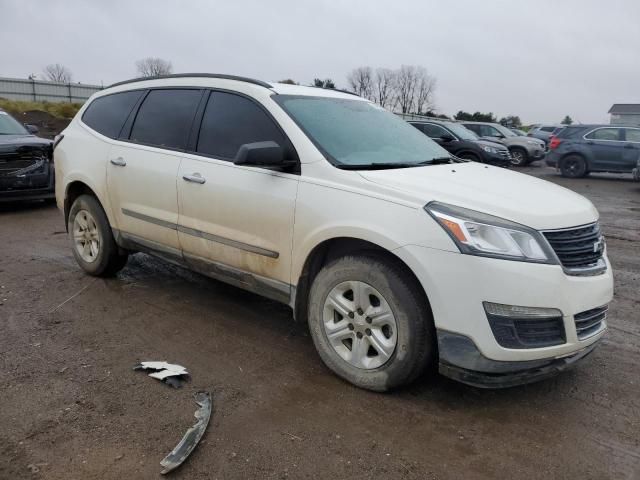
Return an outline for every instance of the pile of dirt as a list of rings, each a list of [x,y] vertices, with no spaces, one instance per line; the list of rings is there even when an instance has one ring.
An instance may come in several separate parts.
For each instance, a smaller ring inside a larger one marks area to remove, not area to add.
[[[39,130],[38,136],[45,138],[53,139],[58,134],[70,123],[71,119],[57,118],[47,112],[39,110],[30,110],[15,116],[18,121],[25,124],[31,124],[37,126]]]

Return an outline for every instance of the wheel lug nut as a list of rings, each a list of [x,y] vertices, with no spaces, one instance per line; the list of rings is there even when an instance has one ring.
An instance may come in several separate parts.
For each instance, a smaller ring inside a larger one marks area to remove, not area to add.
[[[354,330],[354,325],[350,323],[348,326],[349,330]]]
[[[370,317],[366,317],[366,319],[365,319],[367,323],[371,324],[372,323],[372,319]]]
[[[370,329],[368,327],[365,331],[366,335],[371,336],[371,332],[372,333]]]
[[[363,337],[363,336],[362,332],[357,332],[357,334],[356,334],[359,339]]]
[[[363,314],[363,310],[360,308],[358,308],[357,311],[358,315],[362,315]]]
[[[349,318],[354,318],[354,312],[349,312],[348,314]]]

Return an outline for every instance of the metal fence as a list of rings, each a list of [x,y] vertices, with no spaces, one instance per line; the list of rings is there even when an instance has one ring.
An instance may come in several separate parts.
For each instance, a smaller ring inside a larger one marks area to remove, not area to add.
[[[101,86],[76,83],[60,83],[38,80],[7,78],[0,77],[0,98],[10,99],[8,100],[61,102],[78,103],[83,103],[94,93],[102,89]]]

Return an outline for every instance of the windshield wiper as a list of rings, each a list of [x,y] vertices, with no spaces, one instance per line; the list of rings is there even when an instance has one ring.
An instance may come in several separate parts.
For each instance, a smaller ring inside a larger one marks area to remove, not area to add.
[[[349,170],[375,170],[403,168],[409,168],[419,166],[424,166],[424,164],[418,163],[409,163],[392,162],[388,163],[378,163],[356,164],[340,164],[335,166],[340,169]]]
[[[344,164],[336,165],[337,168],[348,170],[373,170],[409,168],[440,164],[449,163],[453,161],[452,157],[439,157],[419,162],[399,162],[356,164]]]

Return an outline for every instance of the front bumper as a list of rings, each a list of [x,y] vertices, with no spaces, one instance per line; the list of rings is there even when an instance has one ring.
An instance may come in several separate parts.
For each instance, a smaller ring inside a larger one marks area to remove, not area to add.
[[[437,329],[469,338],[482,356],[491,361],[506,362],[519,362],[554,359],[572,355],[595,343],[605,334],[606,320],[595,334],[583,339],[578,338],[574,315],[609,304],[613,296],[613,279],[610,264],[604,255],[607,270],[599,275],[587,276],[572,276],[565,274],[561,266],[529,263],[479,257],[413,245],[409,245],[394,251],[414,272],[427,294]],[[544,308],[553,308],[561,310],[566,339],[563,344],[545,347],[515,349],[502,347],[494,337],[482,302]],[[457,365],[465,369],[469,365]]]
[[[465,384],[481,388],[506,388],[540,381],[554,376],[572,367],[591,353],[597,347],[597,342],[568,355],[544,359],[525,361],[497,361],[488,359],[482,355],[472,340],[467,337],[442,330],[438,330],[439,372],[443,375]]]
[[[536,161],[544,159],[546,155],[546,152],[544,148],[529,148],[528,151],[529,156],[532,161]]]
[[[41,173],[29,174],[19,177],[4,177],[0,183],[0,202],[8,202],[29,200],[42,199],[50,199],[55,198],[55,172],[53,164],[50,163],[45,171]]]

